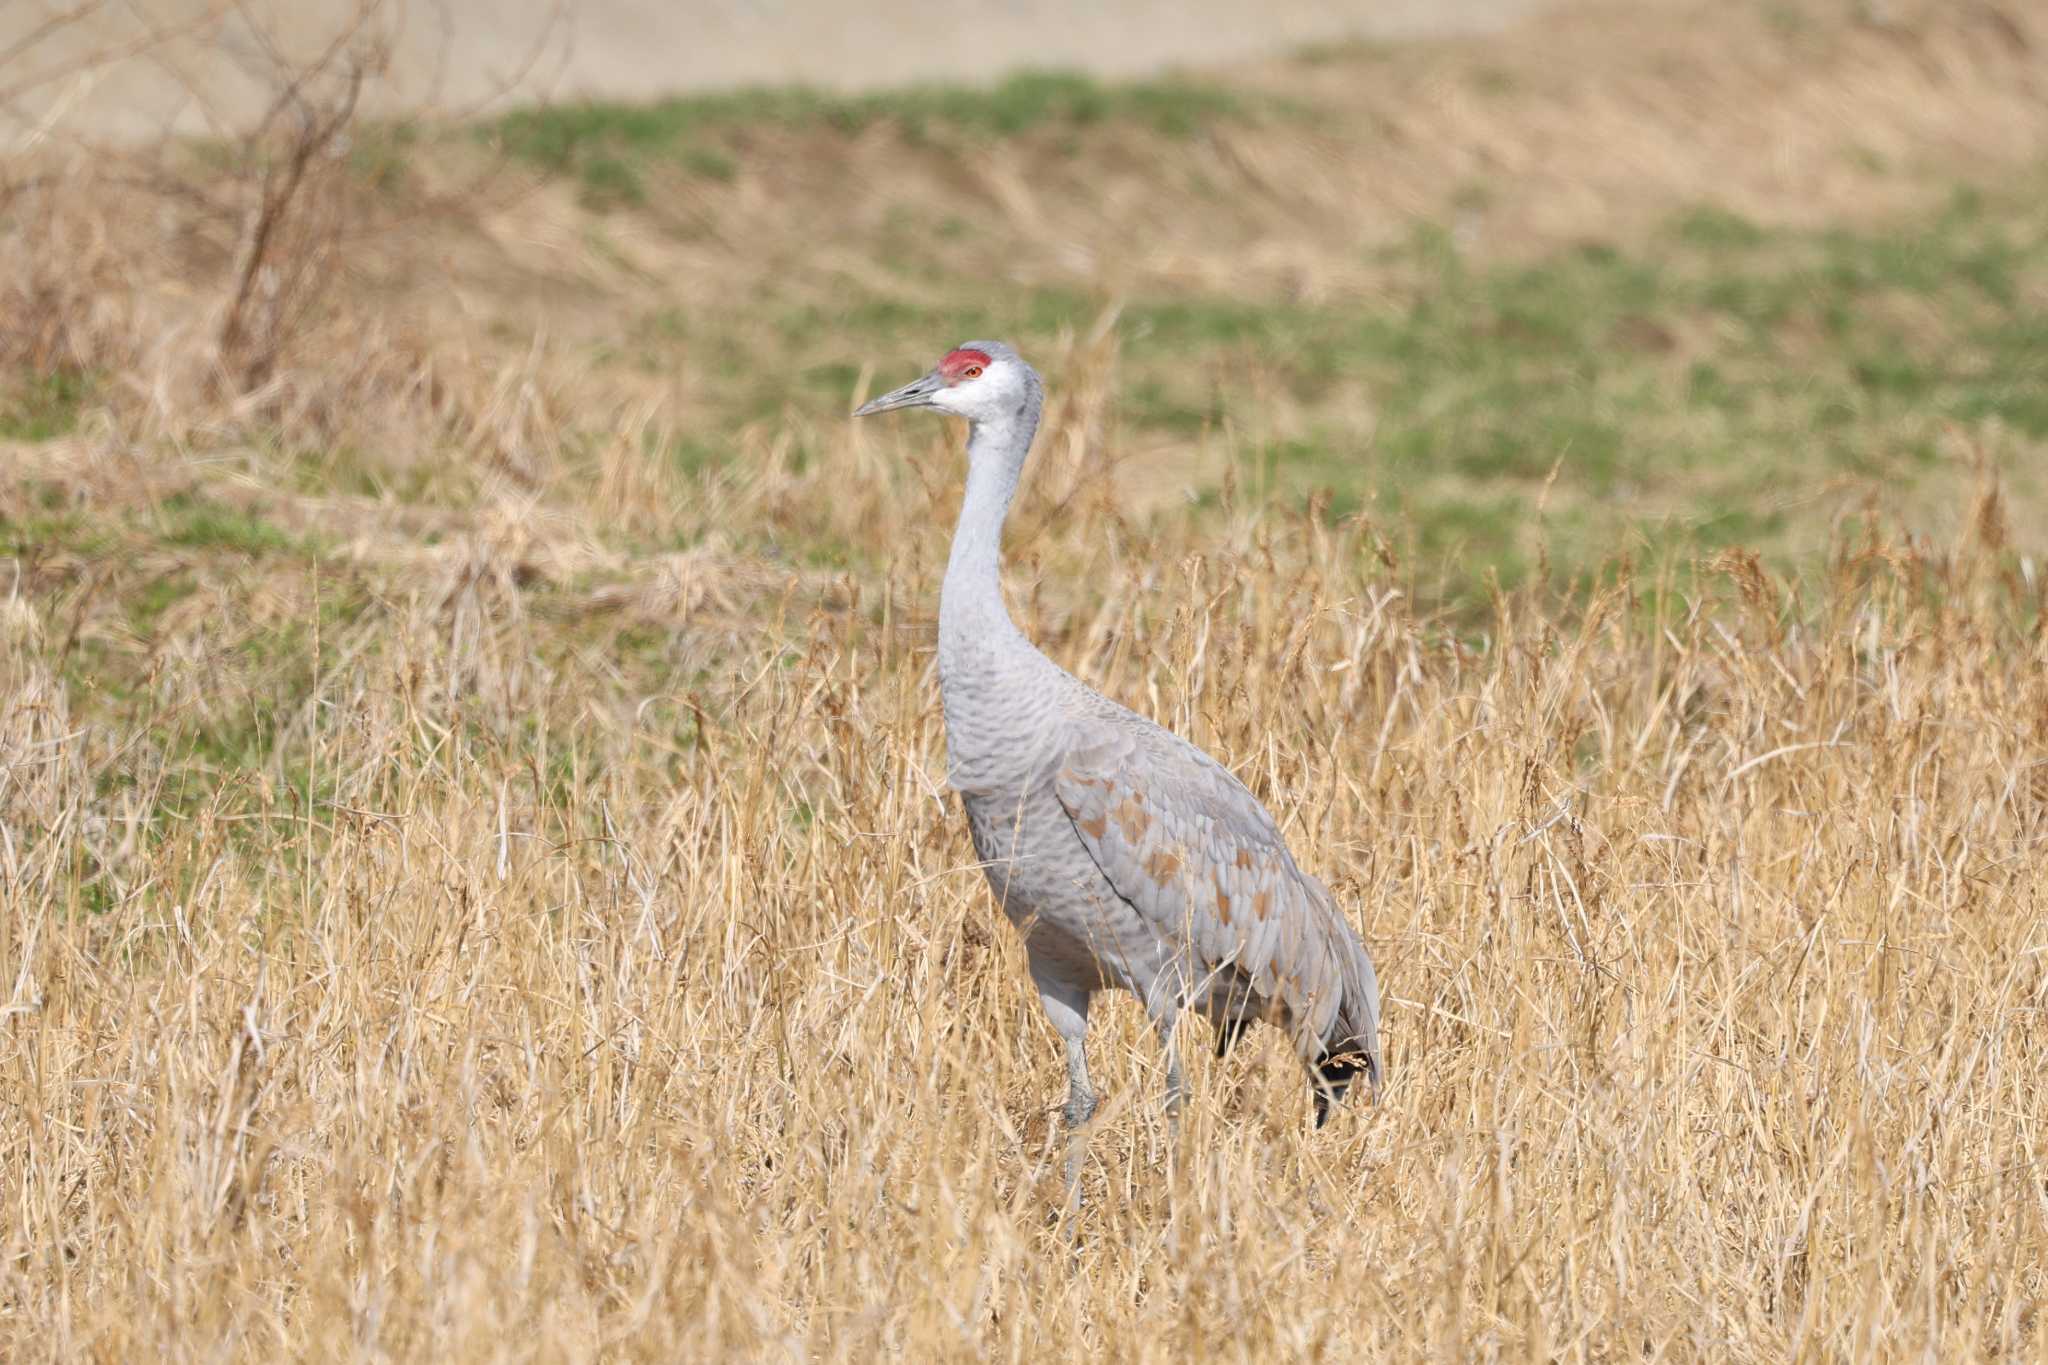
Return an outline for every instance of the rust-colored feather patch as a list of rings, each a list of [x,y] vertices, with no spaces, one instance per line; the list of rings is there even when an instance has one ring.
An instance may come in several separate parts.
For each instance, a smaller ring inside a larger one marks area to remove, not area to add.
[[[1152,879],[1162,886],[1166,885],[1180,869],[1182,861],[1178,854],[1161,848],[1150,854],[1145,861],[1145,870]]]
[[[1142,797],[1134,793],[1121,801],[1112,813],[1117,821],[1125,841],[1135,845],[1151,827],[1152,818],[1142,810]]]

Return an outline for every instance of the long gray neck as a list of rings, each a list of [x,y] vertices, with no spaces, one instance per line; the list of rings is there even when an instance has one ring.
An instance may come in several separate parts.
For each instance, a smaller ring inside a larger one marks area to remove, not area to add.
[[[1025,642],[1010,617],[1002,595],[1000,577],[1002,528],[1038,421],[1037,404],[1029,404],[1011,417],[975,423],[968,440],[969,469],[966,489],[941,592],[939,643],[942,673],[958,671],[991,647],[1001,649]]]

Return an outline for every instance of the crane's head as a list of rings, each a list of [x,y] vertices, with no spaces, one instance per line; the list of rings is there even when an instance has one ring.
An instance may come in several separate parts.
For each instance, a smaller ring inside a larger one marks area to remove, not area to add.
[[[932,408],[962,416],[975,423],[998,422],[1022,416],[1031,408],[1033,417],[1041,391],[1037,375],[1008,344],[992,341],[971,341],[951,350],[926,376],[864,404],[853,415],[864,416],[905,408]]]

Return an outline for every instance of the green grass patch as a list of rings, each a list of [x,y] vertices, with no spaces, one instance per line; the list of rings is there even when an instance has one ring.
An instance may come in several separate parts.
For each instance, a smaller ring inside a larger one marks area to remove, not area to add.
[[[580,166],[581,200],[586,207],[602,210],[624,206],[636,206],[645,202],[646,194],[643,180],[638,170],[622,157],[610,154],[598,154],[585,159]]]
[[[743,139],[751,130],[822,128],[852,135],[886,122],[914,142],[945,136],[1006,138],[1043,130],[1067,134],[1095,126],[1125,124],[1172,137],[1189,137],[1214,121],[1246,115],[1245,96],[1215,86],[1179,79],[1111,83],[1071,72],[1025,72],[988,87],[928,85],[875,93],[842,94],[805,87],[761,87],[644,102],[580,101],[518,111],[490,123],[484,132],[510,155],[544,169],[578,177],[585,201],[599,208],[635,204],[645,200],[645,177],[661,165],[704,180],[731,180],[743,165]]]
[[[105,525],[77,513],[65,511],[39,511],[11,516],[0,510],[0,554],[12,559],[31,560],[61,550],[90,557],[105,553],[114,545],[114,539]]]
[[[1370,304],[1319,305],[1232,295],[1168,295],[1124,299],[1116,410],[1127,433],[1154,444],[1221,428],[1255,431],[1277,389],[1307,421],[1301,431],[1239,455],[1274,496],[1321,496],[1333,517],[1363,510],[1413,524],[1414,552],[1445,567],[1447,596],[1482,603],[1490,575],[1511,588],[1543,565],[1564,580],[1626,549],[1649,563],[1749,543],[1782,560],[1819,552],[1829,514],[1812,502],[1831,486],[1840,500],[1875,494],[1908,516],[1935,500],[1928,481],[1958,477],[1935,457],[1948,426],[1994,423],[2026,440],[2048,439],[2048,328],[2028,301],[2048,289],[2048,216],[2034,202],[1962,196],[1940,212],[1885,228],[1808,232],[1764,228],[1711,206],[1686,211],[1636,249],[1586,243],[1529,264],[1494,265],[1468,259],[1447,234],[1427,226],[1381,262],[1405,287]],[[731,348],[735,388],[772,376],[746,409],[753,418],[800,397],[829,418],[854,369],[841,359],[793,369],[775,361],[823,335],[841,356],[900,359],[907,374],[947,345],[977,334],[1032,340],[1090,324],[1104,302],[1066,288],[999,288],[964,277],[936,303],[876,295],[782,314],[774,349]],[[1369,428],[1347,424],[1361,395],[1373,414]],[[1341,394],[1346,418],[1325,415]]]
[[[1641,563],[1683,562],[1730,545],[1752,544],[1783,568],[1821,553],[1831,519],[1868,496],[1906,523],[1954,507],[1969,473],[1941,455],[1956,431],[2022,469],[2030,443],[2048,440],[2048,327],[2034,302],[2048,293],[2048,209],[2020,194],[1964,195],[1921,217],[1857,230],[1767,228],[1716,206],[1693,206],[1631,246],[1585,242],[1532,261],[1502,264],[1466,255],[1452,235],[1427,223],[1374,258],[1384,287],[1369,298],[1316,303],[1249,294],[1164,292],[1122,297],[1111,444],[1129,451],[1223,441],[1258,495],[1413,526],[1411,552],[1442,568],[1445,598],[1482,605],[1491,579],[1511,588],[1540,572],[1566,582],[1625,552]],[[914,246],[948,239],[936,214],[903,220],[891,247],[917,266],[916,294],[848,286],[834,298],[781,302],[771,293],[744,315],[659,308],[631,328],[631,353],[656,370],[682,350],[698,369],[704,400],[665,453],[690,473],[715,466],[743,447],[742,431],[801,415],[820,428],[842,421],[867,366],[875,392],[911,377],[949,346],[979,335],[1015,340],[1063,386],[1047,340],[1088,330],[1111,301],[1079,287],[994,280],[977,257]]]
[[[306,555],[316,549],[308,540],[262,520],[254,513],[188,494],[177,494],[165,500],[161,508],[162,526],[159,534],[163,543],[191,549],[232,552],[253,557],[281,554]]]
[[[422,136],[419,126],[408,119],[382,122],[366,121],[357,125],[350,136],[347,157],[350,171],[367,184],[382,192],[395,192],[409,184],[412,158]]]
[[[11,381],[0,379],[0,439],[38,443],[67,435],[75,429],[84,406],[93,391],[92,377],[77,370],[59,369],[45,374],[20,376]]]

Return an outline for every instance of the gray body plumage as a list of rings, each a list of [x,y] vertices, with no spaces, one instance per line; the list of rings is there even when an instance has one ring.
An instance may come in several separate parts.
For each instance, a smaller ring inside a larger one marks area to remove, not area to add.
[[[1216,1023],[1224,1047],[1250,1020],[1267,1019],[1284,1029],[1315,1082],[1318,1120],[1356,1072],[1377,1092],[1383,1080],[1378,990],[1371,958],[1320,882],[1297,867],[1270,815],[1235,776],[1200,749],[1095,692],[1047,658],[1016,629],[1001,598],[1000,531],[1040,414],[1038,376],[1007,345],[969,341],[929,376],[861,410],[932,405],[970,418],[968,484],[940,602],[939,668],[947,731],[949,782],[962,799],[976,851],[998,905],[1024,936],[1032,974],[1051,1022],[1068,1042],[1070,1123],[1084,1124],[1094,1108],[1083,1043],[1089,998],[1100,989],[1126,989],[1142,999],[1169,1051],[1169,1102],[1177,1106],[1183,1088],[1172,1037],[1179,1012],[1192,1007]]]

